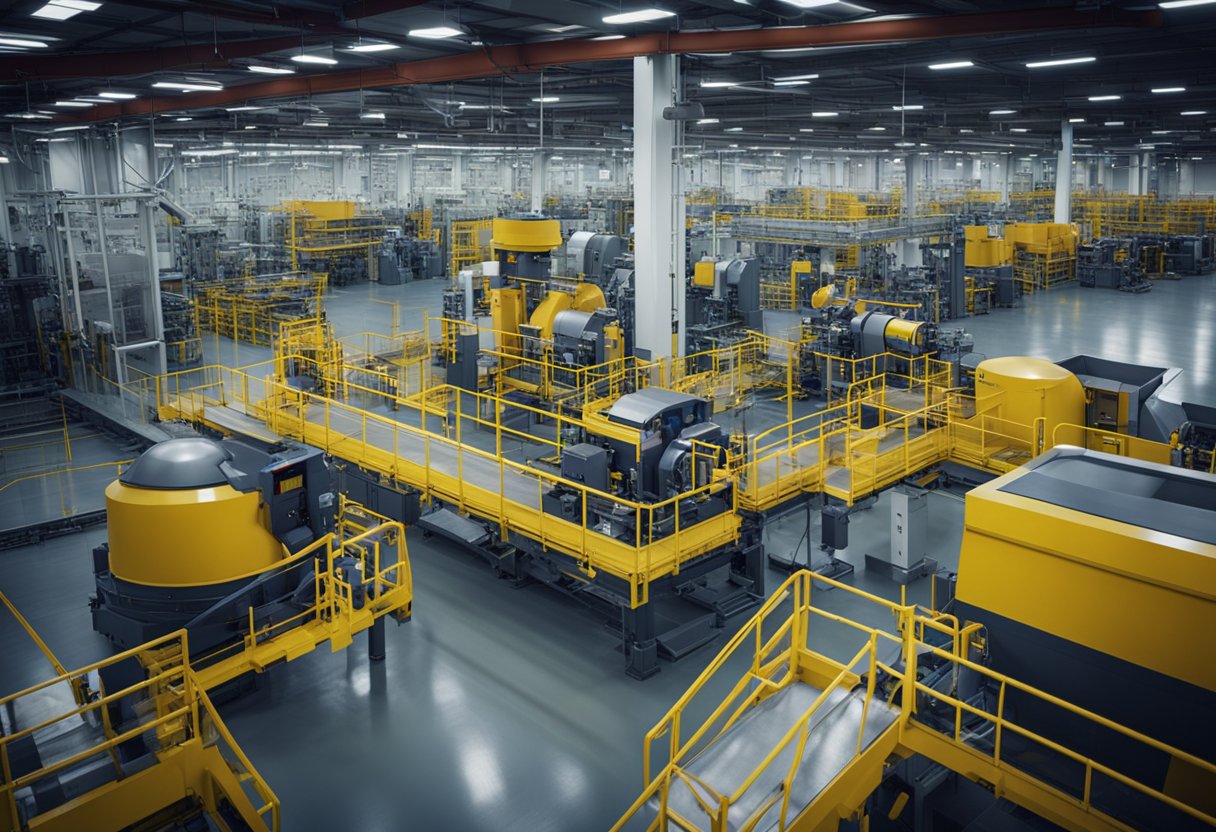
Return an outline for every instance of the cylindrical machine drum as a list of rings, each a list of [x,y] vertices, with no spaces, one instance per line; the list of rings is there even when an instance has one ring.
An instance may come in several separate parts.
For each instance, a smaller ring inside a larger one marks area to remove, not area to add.
[[[1061,424],[1083,425],[1085,421],[1085,394],[1081,383],[1073,373],[1045,359],[1012,356],[987,359],[978,365],[975,376],[977,414],[989,415],[1005,421],[992,426],[993,430],[1009,435],[1020,436],[1016,426],[1032,427],[1037,418],[1043,417],[1045,422],[1045,447],[1052,447],[1055,427]]]
[[[182,586],[219,583],[254,574],[275,564],[282,556],[282,547],[261,522],[258,492],[243,493],[226,484],[204,488],[159,490],[129,486],[117,480],[106,488],[111,570],[116,578],[145,585]]]

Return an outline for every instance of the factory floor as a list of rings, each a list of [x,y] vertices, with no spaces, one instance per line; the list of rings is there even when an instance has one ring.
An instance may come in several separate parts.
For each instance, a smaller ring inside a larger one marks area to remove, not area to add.
[[[495,578],[485,564],[447,543],[409,533],[415,592],[414,621],[389,627],[387,661],[369,666],[363,643],[336,655],[321,649],[263,676],[258,691],[220,707],[237,740],[282,800],[284,830],[595,830],[609,827],[642,789],[642,737],[699,674],[723,639],[641,683],[623,675],[617,639],[582,606],[540,585],[516,589]],[[1067,287],[1025,299],[1020,307],[957,323],[975,334],[976,350],[988,355],[1023,354],[1061,359],[1082,351],[1117,360],[1186,368],[1175,390],[1189,400],[1216,404],[1216,288],[1211,276],[1158,284],[1147,296]],[[0,554],[0,586],[68,667],[105,655],[108,645],[91,630],[87,599],[92,590],[90,549],[106,537],[105,526]],[[400,301],[401,329],[419,329],[424,310],[439,315],[441,283],[431,282],[394,287],[368,286],[334,289],[326,306],[339,334],[390,329],[391,306],[376,301]],[[888,551],[889,500],[883,500],[854,516],[843,559],[856,565],[855,586],[898,599],[899,585],[864,572],[864,554]],[[46,678],[50,667],[9,616],[0,614],[0,695]],[[956,567],[964,507],[960,497],[934,492],[928,500],[928,551],[947,568]],[[798,511],[770,523],[766,531],[767,551],[788,556],[800,547],[806,516]],[[822,594],[817,602],[828,609],[878,623],[873,610],[840,590]],[[208,360],[260,361],[255,348],[221,342],[208,344]],[[842,657],[853,648],[834,629],[811,634],[820,651]],[[911,584],[908,598],[927,602],[928,581]],[[769,570],[770,592],[785,576]],[[172,557],[174,541],[165,540],[165,556]],[[723,694],[732,679],[715,680]],[[818,541],[817,518],[809,536]]]

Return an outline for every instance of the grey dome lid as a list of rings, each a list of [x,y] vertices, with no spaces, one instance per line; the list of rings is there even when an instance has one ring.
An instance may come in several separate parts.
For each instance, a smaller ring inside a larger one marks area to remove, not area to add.
[[[220,466],[233,458],[231,452],[218,442],[203,438],[177,438],[158,443],[143,453],[119,478],[123,484],[143,488],[176,490],[209,487],[227,484],[229,480]]]

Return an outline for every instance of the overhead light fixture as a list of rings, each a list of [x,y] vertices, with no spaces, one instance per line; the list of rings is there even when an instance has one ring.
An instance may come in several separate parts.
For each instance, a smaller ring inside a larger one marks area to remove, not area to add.
[[[1161,88],[1155,88],[1151,89],[1151,93],[1156,94],[1160,94],[1181,93],[1186,91],[1186,87],[1163,87]]]
[[[1024,133],[1030,132],[1028,128],[1010,128],[1011,132]]]
[[[808,74],[806,74],[787,76],[775,77],[771,80],[775,82],[808,81],[818,79],[819,75],[815,73]]]
[[[738,82],[732,81],[712,81],[702,80],[700,83],[700,87],[705,88],[725,88],[738,86]]]
[[[250,130],[254,130],[258,128],[254,125],[246,125],[243,129],[247,131]]]
[[[217,84],[204,84],[192,82],[155,82],[152,87],[162,89],[171,89],[183,92],[209,92],[222,91],[224,86]]]
[[[383,112],[365,112],[360,114],[360,119],[375,120],[385,120],[387,115]]]
[[[1072,124],[1081,123],[1085,123],[1085,118],[1069,118],[1068,123]]]
[[[6,155],[0,155],[0,164],[9,164],[10,160],[9,159]]]
[[[781,1],[801,9],[808,9],[821,7],[835,4],[839,0],[783,0]]]
[[[1124,121],[1106,121],[1103,126],[1111,127],[1120,126],[1124,126]]]
[[[731,127],[725,128],[724,132],[742,132],[744,128],[740,126]]]
[[[1024,65],[1028,68],[1044,68],[1093,62],[1097,59],[1092,56],[1087,56],[1083,57],[1079,57],[1056,59],[1052,59],[1041,61],[1029,62]]]
[[[464,34],[463,30],[448,26],[433,27],[409,30],[408,35],[412,37],[426,39],[444,39],[458,36]]]
[[[1155,130],[1151,131],[1152,135],[1167,135],[1173,131],[1167,130]]]
[[[263,106],[243,105],[241,106],[225,108],[227,112],[238,112],[255,111],[265,109]]]
[[[814,132],[814,128],[799,128],[799,132],[808,133],[812,133]]]
[[[805,80],[787,80],[785,81],[774,81],[774,86],[780,87],[797,86],[802,86],[809,85],[811,81]]]
[[[1191,110],[1187,111],[1183,111],[1179,114],[1185,116],[1197,116],[1206,115],[1208,111],[1200,110]]]
[[[255,73],[263,74],[278,75],[295,74],[295,70],[290,68],[266,65],[249,65],[248,70]]]
[[[590,40],[595,41],[607,41],[621,39],[625,38],[625,35],[621,34],[609,34],[590,38]]]
[[[394,50],[400,48],[397,44],[387,43],[362,43],[347,47],[347,51],[369,53]]]
[[[648,22],[672,17],[676,13],[656,8],[649,8],[627,12],[624,12],[603,17],[602,21],[607,24],[624,24]]]
[[[872,131],[884,131],[887,129],[882,126],[873,126],[865,129]]]
[[[964,60],[942,63],[928,65],[929,70],[945,70],[965,68],[969,68],[974,66],[973,62],[969,60]]]
[[[291,56],[291,60],[300,63],[307,64],[330,65],[335,65],[338,63],[335,59],[319,55],[307,54],[306,53]]]
[[[1101,95],[1099,96],[1092,96],[1088,97],[1088,101],[1093,102],[1100,102],[1121,100],[1121,95]]]
[[[1014,114],[1018,111],[1010,109],[998,109],[989,111],[989,115],[1009,115]]]
[[[1216,0],[1166,0],[1166,2],[1161,2],[1158,4],[1160,8],[1165,9],[1183,8],[1210,4],[1216,1]]]
[[[17,112],[7,114],[7,118],[16,118],[28,120],[50,120],[52,115],[32,112]]]
[[[974,133],[974,130],[969,128],[960,128],[958,132],[961,134],[969,134]]]
[[[923,110],[925,106],[918,104],[912,105],[893,105],[892,108],[895,111],[908,111]]]
[[[696,124],[715,124],[719,123],[719,118],[703,118],[697,120]]]
[[[839,112],[829,111],[814,111],[811,113],[811,117],[816,118],[822,118],[835,117],[839,115]]]
[[[35,17],[54,20],[66,20],[84,11],[96,11],[102,4],[98,2],[89,2],[89,0],[51,0],[46,4],[30,14]]]
[[[43,41],[6,37],[0,37],[0,46],[7,46],[23,48],[45,48],[49,45]]]
[[[192,117],[186,116],[176,117],[173,121],[180,122],[184,122],[193,121]]]
[[[52,132],[70,132],[90,129],[90,125],[72,125],[70,126],[66,126],[53,128]]]
[[[555,103],[560,101],[560,96],[542,96],[540,97],[534,97],[530,100],[534,103]]]
[[[325,121],[306,121],[302,123],[302,126],[308,127],[325,128],[329,126],[329,123]]]
[[[94,104],[92,103],[81,101],[56,101],[53,106],[63,107],[86,108],[94,106]]]
[[[135,94],[131,93],[108,90],[103,90],[98,93],[98,97],[115,100],[131,100],[137,97]]]

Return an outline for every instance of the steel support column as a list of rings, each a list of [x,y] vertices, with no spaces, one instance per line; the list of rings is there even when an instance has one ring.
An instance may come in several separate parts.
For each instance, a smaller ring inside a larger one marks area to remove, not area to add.
[[[544,199],[547,188],[547,181],[548,161],[545,151],[540,150],[533,152],[531,170],[531,212],[538,213],[542,211]]]
[[[679,160],[675,151],[677,123],[663,119],[663,109],[674,103],[678,86],[678,57],[671,55],[634,58],[635,298],[635,350],[652,358],[682,354],[684,349],[684,253],[685,237],[683,199],[678,192]]]
[[[1073,146],[1073,125],[1066,119],[1061,122],[1061,145],[1057,156],[1054,209],[1054,223],[1071,223],[1072,156]]]

